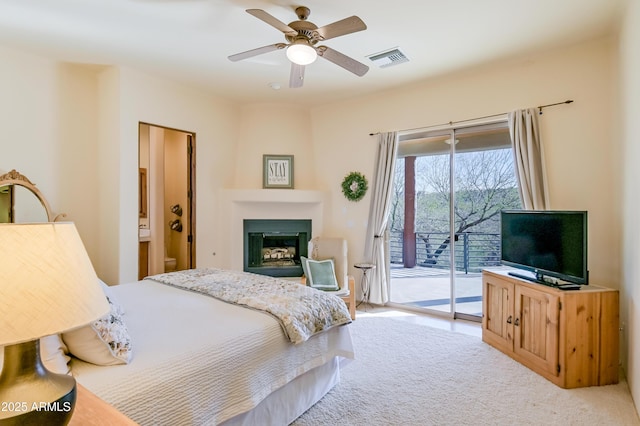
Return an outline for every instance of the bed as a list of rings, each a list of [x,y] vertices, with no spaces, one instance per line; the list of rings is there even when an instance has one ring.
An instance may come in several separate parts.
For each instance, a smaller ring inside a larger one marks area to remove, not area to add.
[[[132,355],[128,364],[100,366],[72,357],[71,370],[77,381],[141,425],[269,425],[289,424],[326,394],[339,380],[341,367],[355,356],[348,325],[349,312],[343,302],[344,313],[337,314],[348,318],[311,335],[306,340],[292,343],[281,322],[271,314],[225,302],[189,289],[179,288],[159,282],[153,278],[108,288],[108,295],[121,307],[131,341]],[[262,281],[304,289],[303,297],[316,290],[285,280],[263,277]]]
[[[326,394],[339,380],[341,367],[355,356],[348,325],[351,321],[348,309],[339,297],[286,280],[233,271],[199,269],[155,276],[141,281],[110,287],[103,283],[103,289],[111,307],[110,313],[96,322],[78,329],[40,339],[41,357],[48,370],[62,374],[73,374],[79,383],[141,425],[284,425],[290,423]],[[0,211],[10,211],[7,217],[0,216],[0,221],[53,221],[65,215],[54,215],[43,195],[23,174],[13,170],[0,177]],[[215,275],[223,278],[220,294],[201,294],[200,283]],[[311,303],[277,305],[268,291],[279,288],[276,299],[300,299]],[[253,281],[259,281],[264,294],[251,293],[243,286]],[[0,347],[0,367],[3,362],[3,351]],[[273,303],[263,306],[268,296]]]

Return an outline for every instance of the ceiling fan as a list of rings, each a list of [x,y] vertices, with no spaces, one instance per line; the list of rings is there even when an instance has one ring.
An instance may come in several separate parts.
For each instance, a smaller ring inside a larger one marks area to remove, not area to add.
[[[319,56],[361,77],[368,72],[369,67],[335,50],[323,45],[315,46],[319,42],[367,29],[364,22],[358,16],[352,16],[335,22],[319,28],[307,19],[310,14],[310,9],[306,7],[297,7],[295,11],[299,20],[286,24],[261,9],[247,9],[246,12],[274,27],[284,34],[287,43],[276,43],[229,56],[230,61],[238,61],[276,50],[286,49],[286,54],[292,64],[291,69],[289,87],[294,88],[302,87],[304,78],[305,66],[313,62]]]

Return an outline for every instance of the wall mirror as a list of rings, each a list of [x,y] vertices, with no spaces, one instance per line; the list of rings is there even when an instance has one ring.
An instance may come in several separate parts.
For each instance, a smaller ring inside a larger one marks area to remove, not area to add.
[[[14,170],[0,176],[0,223],[22,223],[45,222],[52,222],[64,215],[54,216],[47,201],[39,190],[28,178],[15,170]]]

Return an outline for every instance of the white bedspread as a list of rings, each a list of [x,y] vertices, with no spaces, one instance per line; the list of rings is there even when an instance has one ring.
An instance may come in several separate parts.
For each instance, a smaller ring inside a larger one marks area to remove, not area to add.
[[[332,294],[321,291],[287,280],[259,274],[213,268],[198,268],[150,276],[145,278],[186,290],[204,294],[226,302],[269,313],[279,320],[286,337],[293,343],[302,343],[315,334],[343,324],[351,323],[351,318],[344,301]]]
[[[125,319],[131,335],[134,349],[133,361],[128,365],[101,367],[73,359],[72,370],[78,382],[142,425],[214,425],[253,408],[269,394],[298,376],[338,356],[352,359],[354,354],[348,326],[336,327],[315,336],[302,344],[293,345],[286,339],[278,322],[270,315],[219,301],[213,298],[174,288],[150,280],[112,287],[113,293],[125,310]]]

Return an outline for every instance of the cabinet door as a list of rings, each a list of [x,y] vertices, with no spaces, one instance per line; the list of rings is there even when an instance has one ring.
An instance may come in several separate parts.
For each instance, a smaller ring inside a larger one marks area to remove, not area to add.
[[[538,290],[523,286],[515,286],[515,308],[516,316],[514,320],[514,352],[522,363],[537,371],[545,371],[553,376],[558,376],[559,332],[559,304],[558,296],[546,292],[542,289]]]
[[[513,332],[514,310],[514,285],[512,282],[485,274],[483,277],[483,341],[490,344],[499,349],[509,352],[513,351]]]

